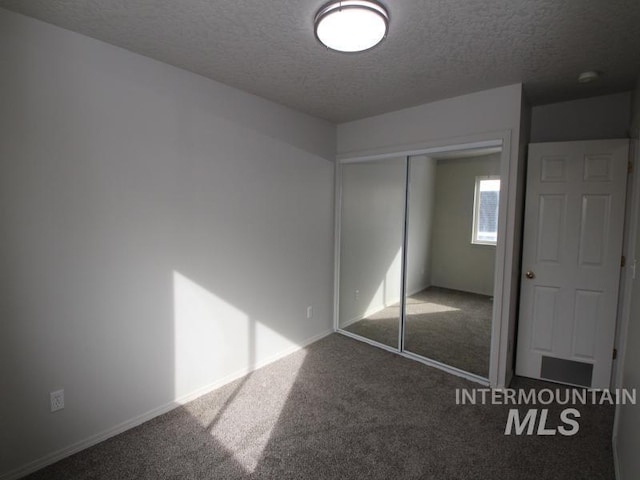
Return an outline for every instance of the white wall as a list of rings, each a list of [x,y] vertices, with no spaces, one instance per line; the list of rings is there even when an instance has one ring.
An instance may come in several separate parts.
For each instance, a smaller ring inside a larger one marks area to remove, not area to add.
[[[532,107],[531,142],[575,141],[582,140],[627,138],[631,114],[631,91],[622,93],[599,96],[582,99]]]
[[[465,137],[517,128],[520,122],[521,85],[516,84],[443,100],[338,125],[337,152],[341,156],[381,149],[392,149],[397,146],[426,143],[441,144],[448,144],[460,137]]]
[[[493,292],[495,257],[496,246],[471,244],[472,234],[475,182],[477,176],[500,175],[500,154],[479,157],[439,160],[436,169],[435,219],[433,232],[431,285],[492,296]]]
[[[414,156],[410,158],[409,181],[409,198],[407,252],[407,294],[411,295],[431,286],[431,277],[433,225],[435,210],[436,178],[436,160],[426,156]]]
[[[37,461],[57,458],[54,453],[121,424],[270,359],[331,330],[333,207],[334,126],[181,70],[34,20],[0,9],[0,163],[0,220],[2,227],[0,321],[0,474]],[[49,391],[64,387],[67,407],[58,413],[49,414]],[[306,306],[313,305],[313,320],[306,319]]]
[[[405,183],[405,159],[400,157],[383,161],[347,164],[342,166],[341,182],[340,291],[339,325],[344,327],[401,301],[402,254],[404,223]],[[435,161],[425,156],[411,157],[407,265],[407,291],[412,294],[426,288],[430,281],[430,248],[435,189]]]
[[[631,480],[640,477],[640,458],[638,454],[638,445],[640,445],[640,405],[627,405],[617,407],[616,424],[614,442],[618,465],[619,480]],[[622,388],[636,389],[640,390],[640,271],[632,281],[631,302],[628,326],[622,337],[627,339],[623,349],[624,355],[622,362]],[[638,127],[640,123],[640,79],[635,92],[634,112],[632,122],[632,130],[635,146],[635,166],[634,170],[635,202],[637,208],[640,204],[638,199],[640,184],[638,179],[640,160],[639,136]],[[640,213],[635,222],[636,227],[634,257],[629,263],[636,262],[636,269],[640,264]]]
[[[342,195],[341,208],[339,324],[345,326],[394,304],[400,300],[405,190],[405,158],[396,158],[381,162],[348,164],[342,167]]]
[[[339,158],[362,156],[408,150],[408,146],[423,146],[428,147],[448,145],[506,135],[506,142],[504,155],[507,161],[501,164],[501,173],[505,187],[504,199],[507,207],[503,212],[505,222],[516,227],[505,229],[503,267],[495,286],[497,292],[501,292],[497,306],[500,332],[493,338],[496,366],[490,373],[490,380],[493,386],[503,386],[513,373],[513,346],[518,295],[518,286],[520,254],[519,230],[522,214],[521,202],[524,165],[524,150],[520,148],[521,134],[521,125],[524,121],[522,87],[517,84],[435,102],[338,125],[338,143],[337,147]]]

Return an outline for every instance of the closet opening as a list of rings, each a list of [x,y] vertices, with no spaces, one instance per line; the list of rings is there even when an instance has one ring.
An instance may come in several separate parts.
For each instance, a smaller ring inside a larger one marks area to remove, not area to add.
[[[341,160],[338,166],[336,190],[337,194],[336,289],[335,328],[340,333],[487,385],[491,375],[495,331],[499,329],[497,279],[501,272],[498,250],[503,249],[500,220],[503,155],[502,141],[497,140],[480,146],[464,145],[453,147],[428,149],[410,154]]]

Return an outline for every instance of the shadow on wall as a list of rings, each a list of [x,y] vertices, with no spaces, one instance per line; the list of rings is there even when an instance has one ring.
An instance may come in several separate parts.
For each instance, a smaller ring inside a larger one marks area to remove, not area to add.
[[[16,328],[9,337],[14,348],[20,348],[20,356],[10,354],[8,359],[25,360],[13,370],[11,380],[15,395],[7,412],[16,412],[12,422],[2,423],[12,432],[5,452],[7,465],[16,465],[50,452],[61,438],[67,445],[121,421],[146,413],[149,409],[224,383],[268,360],[275,354],[289,351],[310,336],[310,320],[303,317],[304,310],[282,301],[287,296],[275,290],[269,274],[276,275],[283,290],[296,291],[293,283],[305,280],[288,271],[286,244],[280,254],[267,257],[246,245],[246,258],[205,256],[201,249],[187,249],[191,255],[181,262],[181,271],[160,275],[162,253],[156,247],[124,235],[117,239],[112,236],[99,248],[91,249],[95,270],[79,269],[84,252],[72,251],[55,260],[55,271],[45,268],[39,271],[40,280],[57,286],[23,308],[47,308],[58,316],[64,302],[68,318],[63,330],[48,337],[49,344],[66,348],[49,362],[38,349],[43,333]],[[53,383],[40,388],[45,391],[65,387],[67,402],[64,410],[51,415],[41,395],[32,395],[34,378],[48,383],[54,377]],[[204,428],[233,451],[234,443],[244,440],[215,433],[221,428],[232,431],[232,425],[225,426],[225,412],[221,411]],[[269,396],[271,406],[287,400],[286,392],[279,391],[280,396]],[[326,316],[328,309],[321,303],[315,303],[316,315]],[[23,415],[43,418],[43,423],[22,421]],[[196,283],[184,270],[197,271],[202,280]],[[256,465],[249,459],[243,459],[248,469]],[[269,437],[269,431],[261,432],[265,443]],[[235,393],[229,396],[229,409],[233,403]],[[294,325],[290,319],[297,317],[302,320]],[[72,427],[78,423],[83,430],[79,432]],[[122,242],[134,242],[128,249]],[[104,419],[96,428],[97,417]],[[209,438],[207,445],[214,446],[215,442]],[[302,300],[310,305],[314,298]],[[54,273],[61,283],[54,283]]]
[[[263,379],[255,380],[251,373],[163,416],[157,418],[33,474],[28,478],[129,478],[208,477],[214,469],[224,478],[251,478],[251,474],[258,468],[297,378],[295,373],[302,367],[306,356],[304,351],[287,358],[287,376],[284,382],[281,378],[268,382]],[[174,271],[174,291],[175,373],[176,391],[200,385],[208,377],[215,379],[228,372],[231,353],[246,355],[246,362],[237,361],[252,368],[256,365],[256,336],[263,334],[275,334],[227,302],[180,273]],[[235,337],[241,330],[248,343],[240,345]],[[211,408],[212,396],[215,408]]]
[[[170,406],[177,399],[217,384],[331,329],[332,190],[335,126],[170,66],[48,24],[0,9],[0,105],[0,222],[2,229],[0,292],[0,384],[0,472],[4,473],[78,448]],[[65,409],[50,413],[49,392],[64,388]],[[308,305],[313,306],[313,319],[305,318]]]
[[[323,125],[305,117],[298,127],[306,132],[305,149],[275,134],[273,127],[257,129],[270,113],[266,103],[259,106],[261,122],[241,123],[252,107],[248,99],[236,116],[240,124],[216,114],[213,98],[222,95],[211,82],[200,83],[187,73],[91,40],[62,31],[47,44],[46,26],[22,25],[20,18],[0,12],[0,31],[8,35],[10,48],[0,49],[0,64],[7,60],[11,74],[0,77],[2,111],[0,137],[2,216],[2,247],[1,308],[0,341],[2,385],[12,395],[0,395],[0,473],[8,472],[78,444],[171,404],[177,399],[219,383],[330,330],[331,242],[333,164],[310,150],[324,134]],[[53,414],[49,410],[49,391],[65,389],[65,408]],[[306,306],[313,305],[313,319],[306,319]]]
[[[248,317],[248,315],[178,272],[173,272],[174,283],[174,314],[175,392],[193,392],[241,370],[245,366],[248,371],[256,367],[256,322]],[[237,363],[235,370],[232,365],[228,365],[229,358],[234,358]],[[238,345],[237,338],[246,339],[246,341]]]

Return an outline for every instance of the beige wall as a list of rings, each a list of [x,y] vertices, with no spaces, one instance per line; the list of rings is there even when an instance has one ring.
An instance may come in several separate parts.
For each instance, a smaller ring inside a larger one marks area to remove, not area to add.
[[[477,176],[500,175],[500,157],[498,153],[490,156],[456,159],[439,160],[436,169],[436,191],[432,251],[431,285],[487,295],[493,295],[495,255],[495,246],[471,244],[472,233],[475,181]]]

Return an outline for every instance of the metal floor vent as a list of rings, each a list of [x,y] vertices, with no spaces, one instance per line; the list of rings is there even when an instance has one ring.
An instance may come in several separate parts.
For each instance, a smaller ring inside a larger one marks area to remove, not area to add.
[[[593,364],[544,356],[542,356],[541,372],[540,374],[541,378],[554,381],[587,387],[590,387],[592,383],[593,368]]]

